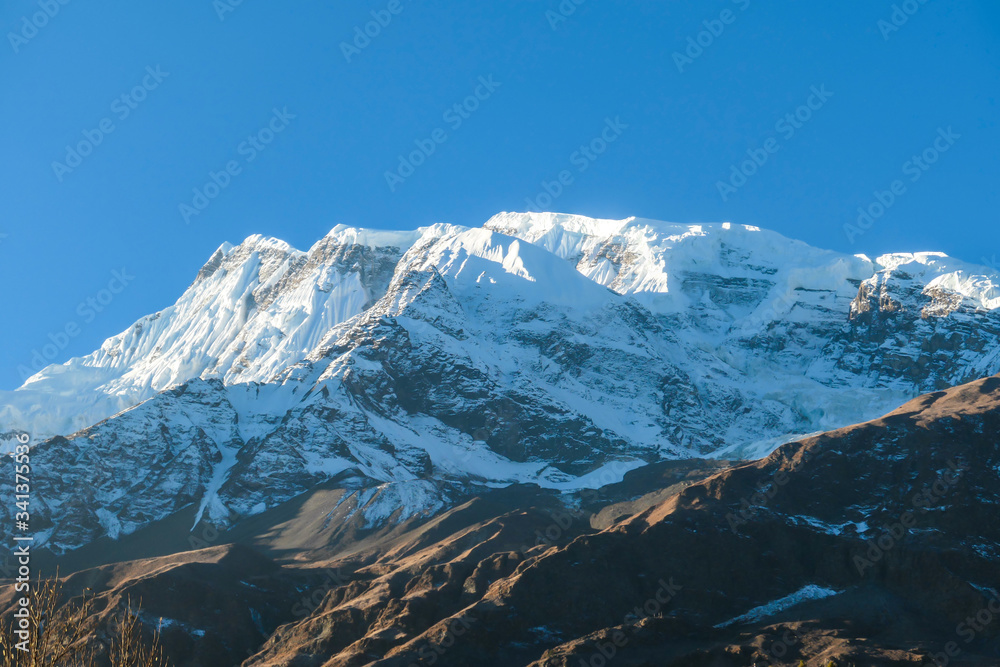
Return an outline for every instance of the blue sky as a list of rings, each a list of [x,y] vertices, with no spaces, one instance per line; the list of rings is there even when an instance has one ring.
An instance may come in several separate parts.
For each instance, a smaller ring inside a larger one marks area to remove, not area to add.
[[[824,248],[872,255],[892,251],[939,250],[974,262],[999,256],[997,105],[1000,9],[989,0],[938,0],[817,2],[744,0],[611,2],[560,0],[482,3],[422,0],[274,4],[231,0],[160,3],[11,0],[0,11],[5,38],[0,50],[2,137],[0,270],[4,281],[0,387],[13,388],[37,351],[56,362],[90,351],[139,317],[173,303],[218,244],[261,232],[305,249],[337,223],[382,228],[411,228],[436,222],[478,225],[499,210],[526,210],[548,188],[559,195],[543,208],[603,217],[639,216],[684,222],[727,220],[766,227]],[[861,234],[844,232],[863,206],[877,213],[896,183],[897,195]]]

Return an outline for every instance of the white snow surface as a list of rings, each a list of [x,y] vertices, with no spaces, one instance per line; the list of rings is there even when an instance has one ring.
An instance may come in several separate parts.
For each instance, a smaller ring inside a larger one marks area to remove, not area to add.
[[[158,392],[196,378],[221,378],[226,384],[265,383],[306,357],[331,328],[360,313],[369,302],[381,296],[365,283],[363,270],[323,260],[329,247],[375,246],[399,257],[424,231],[396,232],[358,229],[339,225],[307,252],[298,251],[282,241],[254,234],[238,246],[223,244],[211,257],[205,269],[174,305],[140,319],[125,331],[106,340],[99,349],[86,356],[51,365],[31,377],[16,392],[0,392],[0,417],[14,428],[29,429],[36,438],[72,433],[146,400]]]
[[[791,594],[782,598],[757,607],[742,615],[715,626],[717,628],[724,628],[732,625],[754,623],[768,618],[805,601],[822,599],[839,594],[839,591],[810,584]]]
[[[434,511],[448,502],[436,479],[498,485],[527,481],[562,491],[617,482],[631,469],[658,459],[697,456],[758,457],[796,436],[877,417],[919,393],[1000,372],[1000,277],[993,271],[934,253],[884,255],[876,260],[821,250],[756,227],[733,224],[679,224],[640,219],[602,220],[556,213],[501,213],[478,228],[444,224],[397,232],[338,226],[306,252],[262,235],[220,247],[175,304],[141,319],[90,354],[42,369],[15,391],[0,392],[0,416],[5,432],[28,431],[36,443],[58,434],[69,439],[50,448],[53,465],[72,460],[100,512],[70,508],[65,497],[43,497],[43,513],[57,524],[51,544],[71,549],[101,533],[122,535],[192,503],[198,518],[218,522],[263,511],[325,480],[348,474],[367,478],[366,522]]]
[[[499,301],[525,306],[541,302],[588,312],[605,305],[612,299],[598,285],[632,297],[655,314],[684,314],[704,346],[723,343],[730,337],[753,335],[773,321],[809,318],[795,292],[818,291],[843,300],[855,297],[857,281],[874,281],[880,274],[904,271],[925,283],[926,289],[942,288],[963,296],[979,308],[991,311],[1000,308],[1000,279],[996,274],[937,253],[889,254],[875,260],[820,250],[756,227],[730,224],[678,224],[636,218],[606,220],[556,213],[501,213],[477,229],[442,224],[411,231],[366,230],[339,225],[305,253],[279,240],[255,235],[236,246],[224,243],[209,260],[219,266],[196,280],[174,305],[145,317],[86,356],[47,366],[14,392],[0,392],[0,417],[9,428],[30,430],[36,438],[72,433],[139,403],[162,390],[196,378],[220,378],[228,385],[272,382],[311,354],[334,327],[361,313],[383,294],[357,266],[323,261],[323,252],[332,247],[364,246],[399,256],[417,246],[396,271],[436,271],[448,278],[464,303]],[[720,303],[709,291],[686,289],[682,281],[691,274],[741,281],[767,275],[774,284],[755,302]],[[735,358],[725,360],[743,371],[756,371],[754,360]],[[591,280],[583,282],[569,278],[569,266]]]

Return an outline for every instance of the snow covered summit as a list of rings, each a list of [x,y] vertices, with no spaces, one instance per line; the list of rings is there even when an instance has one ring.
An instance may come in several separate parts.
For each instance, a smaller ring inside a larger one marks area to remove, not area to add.
[[[912,396],[1000,371],[1000,278],[989,270],[932,253],[865,258],[820,250],[765,230],[733,224],[674,224],[638,219],[598,220],[572,215],[502,213],[477,228],[441,224],[404,233],[337,227],[306,252],[260,235],[217,249],[175,305],[143,318],[89,355],[41,370],[16,391],[0,393],[0,413],[8,427],[51,437],[35,455],[54,478],[38,480],[51,525],[45,537],[56,550],[76,547],[102,534],[126,532],[189,506],[200,517],[224,524],[264,510],[324,481],[337,480],[371,505],[372,517],[382,517],[389,498],[406,499],[404,515],[447,503],[446,483],[497,485],[526,480],[555,488],[609,483],[631,468],[660,458],[761,455],[795,434],[848,425],[880,414]],[[86,497],[66,501],[59,475],[73,476]]]

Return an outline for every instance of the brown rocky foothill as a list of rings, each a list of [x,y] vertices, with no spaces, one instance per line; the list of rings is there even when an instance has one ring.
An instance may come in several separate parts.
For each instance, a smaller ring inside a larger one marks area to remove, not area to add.
[[[193,550],[183,544],[191,524],[169,518],[115,542],[100,542],[46,563],[60,568],[70,595],[94,594],[104,618],[127,599],[142,599],[144,623],[162,619],[162,641],[173,664],[319,667],[441,665],[496,667],[661,666],[834,665],[1000,665],[1000,376],[919,397],[880,419],[790,442],[764,459],[748,463],[695,460],[656,463],[630,472],[622,482],[591,491],[560,493],[530,485],[485,489],[434,515],[374,529],[339,505],[340,490],[319,488],[213,537],[214,544]],[[143,557],[121,561],[119,554],[139,554]],[[14,608],[10,593],[2,604]]]

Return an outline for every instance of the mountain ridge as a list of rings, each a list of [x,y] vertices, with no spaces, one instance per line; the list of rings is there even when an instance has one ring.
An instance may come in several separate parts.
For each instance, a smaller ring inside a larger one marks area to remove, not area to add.
[[[634,245],[643,245],[643,234],[658,228],[674,243],[710,231],[746,232],[768,236],[770,246],[789,244],[793,249],[873,266],[868,281],[907,265],[938,273],[926,286],[980,302],[976,306],[991,310],[1000,307],[1000,279],[994,272],[934,252],[885,254],[873,261],[862,255],[852,256],[814,249],[808,245],[756,227],[719,223],[679,224],[635,218],[620,220],[600,220],[565,214],[525,214],[501,213],[488,220],[481,228],[511,235],[539,246],[570,262],[573,254],[588,253],[589,266],[575,268],[596,283],[630,296],[667,293],[668,274],[645,275],[626,283],[616,271],[616,280],[608,277],[610,241],[621,236]],[[227,260],[251,272],[256,269],[258,286],[266,293],[269,280],[288,263],[338,259],[328,256],[331,248],[395,249],[399,258],[423,236],[440,234],[440,230],[473,230],[453,225],[440,224],[409,231],[374,230],[338,225],[306,251],[298,250],[279,239],[253,234],[238,245],[224,243],[211,255],[188,290],[211,276]],[[36,409],[31,425],[40,437],[71,434],[74,429],[91,425],[176,384],[219,371],[202,363],[168,374],[151,370],[143,385],[121,394],[122,379],[111,375],[100,378],[104,382],[88,388],[100,390],[104,384],[112,383],[107,392],[120,395],[114,406],[85,413],[72,422],[55,420],[58,426],[47,428]],[[177,304],[143,317],[125,331],[110,338],[94,353],[44,368],[15,391],[28,391],[58,373],[107,365],[108,360],[100,358],[102,351],[110,354],[130,334],[173,312]],[[351,299],[359,285],[321,285],[328,290],[339,288],[345,292],[339,313],[334,314],[330,324],[341,322],[360,313],[368,303],[356,304]],[[27,419],[10,408],[19,401],[9,392],[2,392],[6,420],[12,427],[31,430]],[[773,301],[772,312],[751,314],[746,321],[757,322],[768,316],[782,315],[784,306],[795,302],[779,295]],[[254,374],[236,373],[226,381],[266,381],[276,369],[272,365]],[[662,298],[652,309],[687,310],[698,306],[682,299],[679,305],[667,306]],[[292,366],[305,351],[281,361]],[[254,266],[253,257],[265,255],[259,266]],[[871,287],[872,293],[880,287],[877,279]],[[994,281],[977,286],[985,277]],[[651,274],[658,267],[642,267]],[[275,253],[279,254],[277,267],[273,262]],[[572,244],[566,238],[580,236]],[[641,250],[649,254],[648,242]],[[244,337],[261,333],[260,328]],[[972,273],[974,269],[984,269],[984,273]],[[266,296],[260,307],[268,306]],[[842,278],[852,279],[847,271]],[[651,307],[648,299],[642,305]]]
[[[436,511],[473,487],[529,482],[563,490],[619,481],[627,471],[656,461],[696,457],[757,458],[798,435],[865,421],[918,394],[1000,372],[1000,277],[938,254],[890,255],[875,261],[817,249],[750,226],[595,220],[560,214],[499,214],[478,229],[440,224],[409,232],[368,231],[339,226],[305,252],[261,235],[218,248],[176,304],[139,321],[90,355],[42,371],[17,391],[0,393],[0,414],[10,430],[25,429],[39,437],[40,540],[59,553],[106,535],[126,534],[192,503],[197,519],[228,526],[333,479],[364,502],[397,502],[398,515],[373,506],[370,513],[387,521]],[[68,500],[68,484],[85,491]]]
[[[188,538],[174,517],[126,539],[133,554],[139,541],[147,553],[126,559],[108,539],[66,571],[71,596],[89,590],[101,600],[101,624],[130,599],[142,598],[148,628],[161,624],[166,649],[177,665],[245,665],[403,666],[414,664],[555,667],[588,664],[742,667],[755,661],[780,667],[826,663],[910,667],[938,663],[992,666],[1000,655],[997,498],[1000,469],[1000,375],[918,397],[870,421],[786,443],[764,459],[730,465],[705,460],[665,461],[629,472],[621,483],[564,493],[528,484],[480,489],[431,514],[378,527],[357,514],[354,496],[330,482],[227,531],[199,531]],[[171,536],[184,546],[148,551]],[[0,607],[15,605],[10,588]]]

